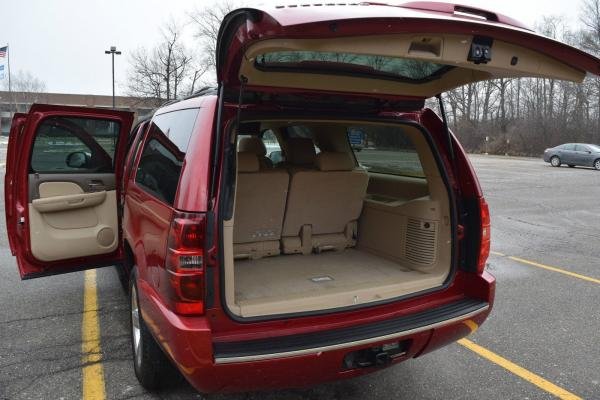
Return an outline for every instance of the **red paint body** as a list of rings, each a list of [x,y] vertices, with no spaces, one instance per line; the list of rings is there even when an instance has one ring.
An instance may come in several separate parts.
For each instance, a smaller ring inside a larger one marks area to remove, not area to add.
[[[493,304],[495,281],[488,273],[481,275],[459,271],[447,289],[401,302],[323,315],[291,318],[249,323],[233,321],[220,303],[220,284],[217,264],[211,267],[216,271],[213,290],[216,301],[213,307],[206,310],[205,316],[180,316],[168,308],[168,293],[164,291],[167,277],[164,266],[164,249],[170,216],[175,209],[190,211],[207,211],[208,186],[196,182],[208,182],[210,167],[212,134],[217,96],[209,96],[185,101],[176,104],[182,109],[197,105],[202,108],[191,140],[174,209],[157,201],[136,186],[132,175],[127,170],[124,176],[130,176],[126,186],[124,217],[124,235],[135,256],[138,272],[138,284],[141,310],[156,339],[192,385],[201,392],[257,390],[271,388],[300,387],[372,372],[377,368],[342,371],[342,359],[348,352],[362,347],[352,347],[310,355],[262,361],[215,365],[212,349],[215,342],[231,342],[322,331],[377,322],[425,310],[466,297],[481,299]],[[412,340],[412,344],[407,355],[397,359],[393,363],[424,354],[470,334],[470,328],[460,321],[448,326],[400,338]],[[427,128],[439,149],[446,147],[441,121],[431,110],[427,110],[409,113],[394,113],[398,120],[412,120]],[[463,172],[458,184],[463,192],[475,197],[482,196],[481,189],[465,154],[455,139],[454,146]],[[471,319],[480,325],[490,312],[491,308]],[[225,115],[235,116],[235,109],[230,109]],[[450,169],[450,162],[442,151],[443,158]]]
[[[261,339],[269,339],[355,327],[409,316],[464,299],[477,299],[490,304],[488,308],[468,318],[479,326],[487,317],[494,302],[495,280],[488,272],[475,269],[475,261],[468,259],[464,244],[480,242],[483,236],[481,226],[457,226],[455,260],[459,265],[451,282],[444,288],[394,302],[320,314],[256,321],[240,321],[232,318],[221,302],[221,272],[219,222],[220,183],[223,176],[224,146],[217,147],[219,138],[238,114],[238,105],[213,94],[166,105],[157,114],[192,108],[199,110],[183,164],[173,206],[168,205],[141,188],[135,181],[141,150],[148,139],[150,122],[141,123],[131,135],[132,114],[117,111],[35,105],[28,114],[15,114],[9,144],[5,188],[6,218],[11,251],[17,256],[21,277],[29,278],[118,263],[135,266],[141,313],[155,339],[190,383],[202,392],[238,391],[306,386],[372,372],[376,367],[346,370],[341,367],[347,353],[387,342],[356,345],[298,356],[276,357],[267,360],[216,364],[213,351],[215,345]],[[21,151],[31,151],[37,127],[43,119],[53,115],[104,118],[120,122],[122,128],[115,158],[117,191],[122,206],[120,245],[114,253],[46,263],[37,260],[31,255],[28,217],[22,225],[19,218],[27,217],[29,158],[20,156]],[[596,73],[600,72],[599,60],[581,51],[533,33],[514,20],[488,11],[439,3],[414,2],[403,7],[373,4],[350,6],[275,7],[269,10],[244,10],[235,12],[226,17],[219,36],[217,67],[220,89],[235,93],[240,87],[239,66],[246,47],[256,41],[274,38],[320,38],[361,35],[420,32],[452,34],[485,35],[532,48],[581,70]],[[169,237],[173,217],[183,212],[193,213],[213,225],[203,227],[212,233],[213,243],[197,251],[204,255],[203,277],[211,276],[204,287],[207,302],[201,315],[178,315],[172,306],[172,271],[167,270]],[[384,118],[388,121],[409,121],[425,128],[434,147],[439,153],[456,206],[471,203],[479,213],[483,203],[483,195],[473,169],[462,147],[450,132],[454,159],[450,155],[448,134],[441,119],[430,109],[412,109],[407,113],[384,105],[378,110],[368,109],[368,118]],[[450,318],[444,325],[394,338],[411,342],[406,354],[395,359],[394,363],[430,352],[469,334],[474,324]],[[269,95],[292,95],[305,105],[323,96],[349,101],[362,100],[390,100],[397,103],[416,104],[422,99],[406,94],[397,96],[362,93],[346,93],[247,85],[246,90]],[[274,101],[243,104],[244,111],[278,115],[280,108]],[[454,14],[465,12],[485,17],[486,21]],[[242,23],[232,24],[237,15],[245,18]]]

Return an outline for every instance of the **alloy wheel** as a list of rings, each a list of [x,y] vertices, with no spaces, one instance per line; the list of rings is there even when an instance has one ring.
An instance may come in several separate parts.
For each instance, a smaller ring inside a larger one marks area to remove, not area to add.
[[[137,291],[135,285],[132,285],[131,294],[131,322],[132,336],[134,356],[135,363],[137,367],[141,367],[142,355],[142,346],[140,325],[140,321],[139,308],[137,298]]]

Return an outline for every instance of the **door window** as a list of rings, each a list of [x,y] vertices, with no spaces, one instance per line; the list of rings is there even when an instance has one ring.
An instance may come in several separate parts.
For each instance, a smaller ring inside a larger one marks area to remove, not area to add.
[[[561,146],[560,145],[560,149],[570,151],[574,151],[575,149],[575,145],[573,144],[565,144]]]
[[[589,150],[589,148],[587,146],[583,145],[575,145],[575,151],[584,152],[590,151]]]
[[[115,121],[100,119],[64,117],[51,117],[44,120],[37,130],[31,156],[30,171],[37,173],[105,173],[114,171],[114,155],[121,125]]]

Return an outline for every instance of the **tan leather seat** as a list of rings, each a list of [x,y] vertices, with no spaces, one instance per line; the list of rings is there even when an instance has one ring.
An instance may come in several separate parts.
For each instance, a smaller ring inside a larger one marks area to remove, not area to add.
[[[285,166],[293,168],[315,168],[316,152],[313,140],[309,138],[304,138],[296,137],[287,139],[285,143],[285,147],[286,161]]]
[[[246,153],[247,152],[256,154],[258,158],[261,169],[265,169],[273,167],[272,161],[267,157],[267,151],[266,147],[264,143],[259,137],[255,136],[241,138],[238,145],[238,152]]]
[[[280,241],[290,175],[284,170],[260,170],[258,156],[252,152],[238,152],[238,173],[237,178],[233,237],[235,258],[257,258],[280,254]]]
[[[298,253],[308,254],[314,251],[320,251],[333,249],[338,250],[354,246],[356,242],[357,221],[360,215],[368,183],[368,176],[366,172],[355,168],[355,162],[349,154],[345,153],[322,152],[315,157],[316,170],[297,170],[291,172],[290,185],[282,235],[282,247],[285,254]]]

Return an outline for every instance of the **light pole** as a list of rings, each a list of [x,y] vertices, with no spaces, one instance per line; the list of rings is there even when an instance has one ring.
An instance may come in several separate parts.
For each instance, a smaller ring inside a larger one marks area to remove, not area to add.
[[[105,54],[111,54],[112,58],[112,107],[115,108],[115,82],[114,63],[114,58],[115,54],[117,55],[121,55],[121,51],[117,51],[116,46],[111,46],[110,49],[105,51]]]

